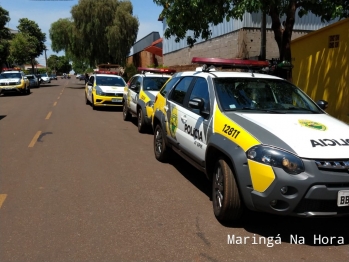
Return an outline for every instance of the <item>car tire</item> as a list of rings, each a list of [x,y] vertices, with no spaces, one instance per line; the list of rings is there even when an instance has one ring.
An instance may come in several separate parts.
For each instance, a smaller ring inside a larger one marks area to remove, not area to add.
[[[92,99],[91,106],[92,104],[92,109],[95,110],[97,109],[94,102],[94,98],[92,94]]]
[[[154,151],[155,157],[158,161],[162,162],[166,162],[167,161],[169,157],[170,149],[166,144],[165,135],[160,125],[158,125],[160,124],[156,125],[154,132],[154,142],[153,147],[154,145]]]
[[[128,110],[126,102],[126,100],[123,105],[123,120],[126,121],[130,121],[131,119],[131,115],[128,111]]]
[[[29,95],[30,93],[30,86],[27,86],[26,93],[26,95]]]
[[[242,217],[244,209],[243,203],[241,199],[237,183],[232,169],[225,159],[220,158],[216,163],[212,180],[212,201],[214,213],[218,221],[230,221],[234,222],[238,221]]]
[[[85,92],[85,104],[88,105],[89,103],[89,99],[88,101],[87,96]]]
[[[146,130],[146,126],[144,118],[142,109],[140,107],[137,113],[137,119],[138,129],[139,133],[144,133]]]

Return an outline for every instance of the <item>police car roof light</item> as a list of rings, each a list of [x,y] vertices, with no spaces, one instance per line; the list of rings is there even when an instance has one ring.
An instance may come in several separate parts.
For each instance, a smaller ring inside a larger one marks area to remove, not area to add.
[[[118,72],[108,71],[95,71],[95,74],[107,74],[118,75]]]
[[[171,74],[176,72],[177,71],[173,69],[159,68],[150,68],[138,67],[137,70],[144,73],[145,72],[156,73],[167,74]]]
[[[228,66],[232,68],[249,69],[268,67],[270,62],[266,61],[251,60],[235,59],[231,59],[215,58],[211,58],[193,57],[192,59],[192,63],[201,64],[206,64],[208,69],[211,65],[218,66],[226,67]]]

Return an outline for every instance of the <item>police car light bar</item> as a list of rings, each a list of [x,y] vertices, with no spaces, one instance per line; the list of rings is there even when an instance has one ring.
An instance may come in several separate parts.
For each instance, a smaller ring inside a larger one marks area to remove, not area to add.
[[[118,75],[118,72],[110,71],[95,71],[95,74],[109,74]]]
[[[172,74],[176,72],[177,71],[173,69],[157,68],[150,68],[138,67],[137,70],[143,72],[157,73],[166,74]]]
[[[229,67],[243,69],[253,69],[258,68],[269,67],[269,62],[267,61],[250,60],[236,59],[231,59],[215,58],[211,58],[193,57],[192,59],[192,63],[201,64],[206,64],[208,68],[210,65],[225,67]]]

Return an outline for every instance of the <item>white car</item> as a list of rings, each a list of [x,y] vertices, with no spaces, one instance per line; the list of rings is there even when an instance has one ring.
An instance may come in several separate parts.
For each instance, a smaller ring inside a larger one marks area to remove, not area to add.
[[[122,106],[123,96],[124,90],[127,84],[122,77],[115,72],[105,71],[96,71],[89,79],[85,87],[85,100],[86,104],[91,104],[94,111],[97,107],[114,106]]]
[[[153,105],[154,151],[157,160],[164,161],[169,158],[169,152],[173,151],[204,172],[212,182],[212,201],[214,214],[219,221],[239,220],[245,209],[275,214],[305,217],[318,216],[332,216],[349,215],[349,125],[327,114],[324,110],[328,104],[323,99],[315,103],[299,88],[287,81],[276,76],[252,72],[237,72],[221,71],[213,66],[227,67],[229,66],[261,71],[270,65],[267,61],[203,58],[194,57],[192,63],[205,65],[196,71],[175,73],[159,92]]]
[[[51,83],[51,79],[48,75],[47,73],[44,73],[40,74],[40,80],[41,78],[40,83]]]

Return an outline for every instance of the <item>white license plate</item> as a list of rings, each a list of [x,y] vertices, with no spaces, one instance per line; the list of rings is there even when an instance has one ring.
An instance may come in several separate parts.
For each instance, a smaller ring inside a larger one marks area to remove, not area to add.
[[[349,190],[340,190],[342,191],[338,191],[337,200],[337,206],[341,207],[342,206],[349,206]]]
[[[116,98],[112,98],[112,102],[122,102],[122,99]]]

